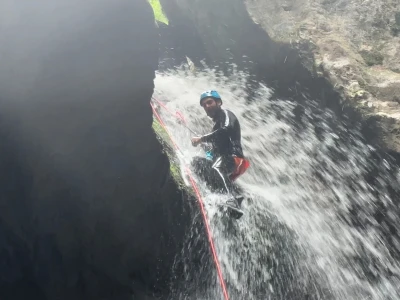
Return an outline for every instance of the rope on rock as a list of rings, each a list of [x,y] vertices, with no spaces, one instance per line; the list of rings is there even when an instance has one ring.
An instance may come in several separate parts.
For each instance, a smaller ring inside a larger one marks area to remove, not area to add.
[[[213,258],[216,268],[223,295],[225,300],[230,300],[227,290],[226,284],[224,279],[219,261],[217,254],[212,236],[212,232],[208,221],[203,199],[196,184],[192,174],[188,166],[185,166],[185,170],[189,178],[194,191],[196,195],[198,201],[205,226],[207,235]],[[154,107],[153,103],[150,103],[154,114],[160,123],[163,128],[167,133],[175,148],[182,153],[169,131]],[[171,114],[175,117],[180,119],[184,121],[183,116],[178,113],[174,114],[163,104],[159,101],[153,98],[160,106],[164,108]]]

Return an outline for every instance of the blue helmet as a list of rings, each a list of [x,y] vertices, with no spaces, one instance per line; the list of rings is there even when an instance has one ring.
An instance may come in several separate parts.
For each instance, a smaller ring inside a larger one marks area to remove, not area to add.
[[[222,102],[221,96],[220,96],[218,92],[214,90],[209,90],[211,91],[206,91],[201,94],[200,99],[200,105],[202,105],[202,100],[206,98],[211,98],[209,97],[216,99],[214,100],[218,100]]]

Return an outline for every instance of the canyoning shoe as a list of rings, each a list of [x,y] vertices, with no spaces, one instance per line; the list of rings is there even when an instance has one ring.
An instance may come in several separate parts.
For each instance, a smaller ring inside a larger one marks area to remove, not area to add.
[[[238,205],[238,208],[240,208],[242,203],[244,199],[244,197],[243,196],[239,196],[235,198],[236,201]]]
[[[240,206],[244,198],[245,197],[238,197],[236,198],[232,198],[226,201],[227,202],[223,205],[228,209],[228,212],[232,218],[238,219],[243,216],[243,212],[240,208]]]
[[[232,207],[238,208],[239,207],[238,202],[236,198],[230,198],[230,199],[226,201],[226,205]]]

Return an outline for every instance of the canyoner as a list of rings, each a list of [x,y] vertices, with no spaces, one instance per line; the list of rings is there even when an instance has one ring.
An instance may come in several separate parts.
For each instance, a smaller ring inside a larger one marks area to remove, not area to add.
[[[225,192],[229,197],[225,204],[235,218],[240,218],[243,214],[240,208],[242,202],[244,198],[233,182],[246,171],[250,165],[248,160],[244,156],[241,143],[241,131],[240,124],[234,113],[229,110],[222,108],[222,99],[218,92],[214,90],[210,90],[201,94],[200,99],[200,104],[203,108],[208,116],[213,120],[214,124],[212,132],[200,136],[192,137],[191,141],[193,146],[197,146],[201,143],[206,151],[206,157],[195,157],[192,162],[192,166],[197,174],[214,190]]]
[[[222,209],[227,211],[232,218],[239,219],[244,215],[241,207],[244,197],[240,187],[234,183],[238,178],[246,172],[250,165],[248,159],[244,156],[241,143],[241,131],[240,124],[234,113],[229,110],[222,108],[222,99],[218,92],[214,90],[210,90],[201,94],[200,99],[200,103],[209,118],[213,119],[214,125],[212,130],[209,134],[200,135],[188,126],[181,112],[172,112],[161,102],[153,98],[156,105],[152,109],[164,109],[174,116],[178,123],[188,129],[192,135],[191,142],[194,147],[200,146],[202,150],[202,155],[193,157],[190,167],[200,180],[202,180],[211,191],[229,198],[221,204],[216,204]],[[169,133],[170,138],[173,140],[173,135]]]

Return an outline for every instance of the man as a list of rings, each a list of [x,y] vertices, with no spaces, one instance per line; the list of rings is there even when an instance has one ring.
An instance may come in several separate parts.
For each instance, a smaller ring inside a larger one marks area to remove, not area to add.
[[[239,208],[243,198],[236,193],[233,181],[245,172],[249,166],[249,162],[244,157],[241,142],[241,130],[239,122],[237,118],[231,111],[221,108],[222,104],[222,100],[217,91],[213,90],[201,93],[200,104],[204,109],[208,117],[212,118],[215,124],[211,133],[198,137],[193,137],[191,140],[193,147],[203,143],[210,143],[212,146],[212,161],[211,170],[214,171],[214,179],[219,177],[222,181],[223,187],[231,197],[228,201],[227,204],[236,208]],[[204,158],[195,158],[192,164],[203,177],[211,177],[209,176],[204,176],[207,163]],[[207,167],[210,168],[210,163]]]

